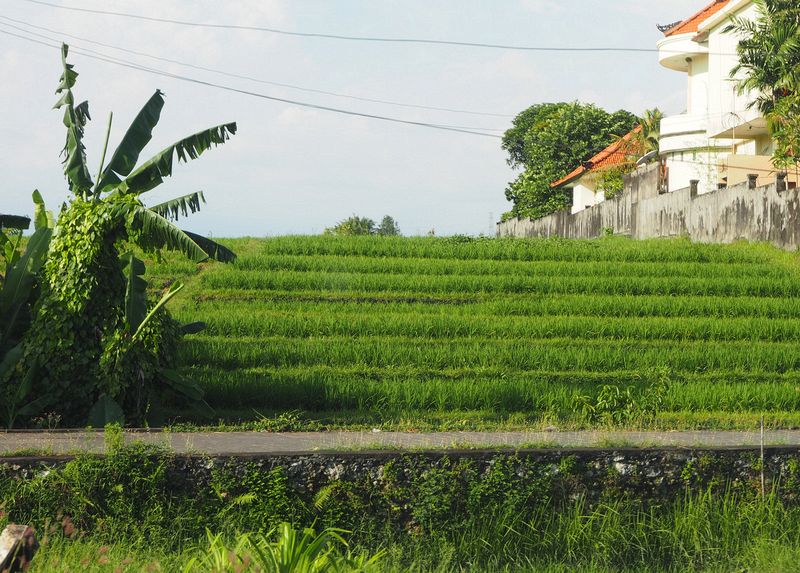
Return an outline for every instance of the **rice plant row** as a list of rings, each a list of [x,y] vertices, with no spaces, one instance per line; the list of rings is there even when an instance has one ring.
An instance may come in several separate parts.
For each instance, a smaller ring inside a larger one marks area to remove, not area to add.
[[[617,318],[646,317],[682,317],[800,319],[800,298],[782,298],[743,296],[739,297],[705,297],[588,295],[553,295],[545,297],[531,297],[524,295],[510,295],[499,297],[482,294],[467,296],[447,294],[430,296],[389,293],[380,296],[365,292],[329,292],[305,290],[292,291],[278,290],[227,290],[207,292],[197,296],[185,318],[191,320],[200,314],[213,320],[269,310],[273,311],[302,314],[312,312],[370,316],[377,314],[446,315],[452,317],[524,317],[537,318],[557,316],[608,317]]]
[[[488,314],[406,313],[386,311],[379,313],[344,313],[302,310],[274,310],[232,306],[224,312],[202,308],[193,312],[193,318],[207,323],[206,334],[230,337],[274,336],[304,338],[341,336],[374,337],[384,336],[441,339],[476,337],[486,339],[544,339],[549,338],[714,341],[750,340],[755,341],[800,342],[800,319],[680,317],[642,317],[637,319],[572,315],[560,316],[497,316]]]
[[[709,278],[665,277],[571,276],[501,276],[469,275],[445,276],[347,273],[343,272],[305,272],[277,271],[271,272],[249,271],[206,272],[200,276],[200,283],[204,289],[275,289],[279,290],[310,289],[346,292],[350,291],[426,293],[480,293],[545,295],[556,294],[570,294],[720,296],[794,297],[800,295],[800,280],[792,278],[750,277],[713,277]]]
[[[349,257],[401,257],[467,260],[500,260],[541,261],[552,260],[575,261],[630,261],[750,263],[771,262],[777,257],[773,248],[763,245],[736,244],[731,246],[696,244],[684,239],[642,241],[635,243],[620,237],[611,237],[603,240],[527,239],[500,239],[457,237],[442,238],[287,236],[267,239],[258,244],[258,253],[311,256],[330,255]]]
[[[432,371],[428,369],[344,368],[318,366],[312,367],[256,368],[233,372],[221,372],[214,368],[195,368],[187,372],[203,386],[209,399],[219,407],[321,410],[362,410],[480,410],[525,411],[531,414],[575,411],[584,397],[595,395],[598,384],[614,384],[633,388],[636,394],[645,394],[659,373],[655,371],[561,372],[477,370],[447,371]],[[663,411],[788,411],[800,409],[800,381],[796,375],[730,373],[670,374],[672,382],[663,396]]]
[[[586,260],[576,261],[563,261],[469,260],[398,257],[347,257],[328,255],[311,256],[260,254],[238,260],[234,267],[236,272],[244,270],[266,272],[282,271],[303,272],[341,272],[365,274],[392,274],[452,276],[471,275],[512,276],[613,276],[636,277],[736,277],[757,277],[779,279],[800,277],[795,269],[768,263],[758,263],[631,261],[621,262]]]
[[[707,342],[700,344],[687,344],[681,341],[584,339],[500,339],[488,338],[440,339],[400,337],[321,337],[315,338],[198,336],[185,345],[182,353],[186,363],[212,365],[223,370],[268,366],[331,365],[363,365],[388,367],[410,365],[440,368],[505,366],[509,368],[532,370],[588,370],[593,371],[641,369],[663,367],[679,371],[705,371],[717,369],[731,369],[780,373],[800,368],[800,347],[795,343],[749,342]]]

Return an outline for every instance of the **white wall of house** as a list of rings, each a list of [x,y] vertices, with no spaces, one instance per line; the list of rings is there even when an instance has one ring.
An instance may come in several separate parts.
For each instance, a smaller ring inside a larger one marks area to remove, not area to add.
[[[668,188],[671,192],[689,187],[692,180],[698,181],[698,194],[704,194],[717,189],[720,181],[720,173],[719,164],[726,154],[718,151],[709,152],[704,150],[689,149],[684,151],[676,151],[670,155],[667,163],[668,169]]]
[[[660,64],[668,68],[687,75],[687,108],[685,113],[663,118],[661,130],[661,156],[665,158],[669,172],[669,191],[687,188],[691,180],[699,180],[698,193],[703,194],[717,189],[725,174],[720,165],[731,154],[747,155],[770,154],[771,141],[767,133],[765,123],[756,110],[748,109],[754,96],[737,94],[736,81],[729,76],[737,61],[736,50],[738,39],[734,34],[723,32],[730,22],[731,15],[754,19],[758,13],[751,0],[731,0],[727,6],[699,26],[700,31],[666,37],[658,43]]]
[[[577,181],[572,188],[572,207],[571,211],[573,214],[583,210],[587,207],[601,203],[604,199],[604,192],[596,190],[593,183],[583,182],[582,178]]]
[[[687,109],[687,114],[691,115],[695,113],[705,114],[709,107],[709,90],[710,86],[709,69],[709,56],[706,54],[699,54],[689,59],[691,60],[687,64],[688,68]]]

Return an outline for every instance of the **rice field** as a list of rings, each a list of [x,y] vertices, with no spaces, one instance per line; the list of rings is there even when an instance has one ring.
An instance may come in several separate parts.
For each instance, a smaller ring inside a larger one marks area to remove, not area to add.
[[[173,308],[179,320],[206,322],[206,330],[188,339],[181,352],[185,372],[203,385],[209,404],[230,423],[300,409],[304,418],[331,424],[395,427],[402,419],[422,428],[427,420],[462,420],[467,427],[503,424],[585,426],[600,423],[584,414],[611,387],[626,391],[620,407],[639,413],[624,420],[629,425],[692,427],[699,425],[749,427],[764,413],[772,426],[800,425],[800,267],[797,256],[762,244],[700,245],[681,239],[637,242],[614,236],[592,241],[435,238],[319,237],[227,240],[240,257],[233,265],[194,265],[165,260],[150,266],[152,287],[177,276],[189,284]]]

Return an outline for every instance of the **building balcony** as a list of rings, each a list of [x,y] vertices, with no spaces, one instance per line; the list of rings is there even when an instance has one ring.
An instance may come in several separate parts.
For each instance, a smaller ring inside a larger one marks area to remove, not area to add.
[[[663,66],[673,70],[685,72],[689,72],[689,64],[686,58],[694,58],[700,55],[708,54],[708,48],[694,41],[695,33],[689,33],[673,36],[669,36],[664,38],[657,43],[657,47],[659,52],[659,63]]]
[[[661,122],[660,133],[660,154],[708,147],[715,144],[708,139],[708,119],[706,115],[686,114],[664,117]]]
[[[710,137],[717,139],[740,140],[753,139],[764,136],[769,135],[769,130],[766,121],[757,109],[750,108],[717,115],[709,120],[708,131]]]

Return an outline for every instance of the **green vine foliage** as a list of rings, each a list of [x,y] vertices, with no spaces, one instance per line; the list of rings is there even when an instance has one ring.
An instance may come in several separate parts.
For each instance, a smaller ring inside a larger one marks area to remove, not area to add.
[[[620,194],[624,189],[624,177],[635,169],[635,163],[631,162],[621,165],[612,167],[601,172],[598,178],[597,187],[604,192],[605,199],[610,199]]]
[[[98,362],[107,338],[118,328],[121,317],[117,302],[124,294],[124,285],[118,261],[118,253],[114,240],[106,240],[118,229],[109,205],[102,203],[94,204],[77,198],[60,214],[58,234],[54,237],[44,271],[43,291],[38,311],[25,342],[24,359],[26,367],[37,369],[34,392],[47,397],[47,407],[59,408],[66,421],[76,422],[77,413],[88,411],[99,391]]]
[[[85,201],[77,198],[61,212],[58,233],[54,238],[44,270],[43,291],[36,318],[26,339],[24,357],[26,368],[36,368],[34,392],[47,397],[47,408],[57,409],[67,424],[84,424],[88,410],[103,393],[118,402],[134,423],[144,422],[152,404],[161,368],[172,368],[180,335],[178,326],[165,310],[160,311],[139,340],[133,342],[124,320],[125,279],[120,260],[120,244],[127,236],[125,223],[119,203],[128,199],[106,202]]]

